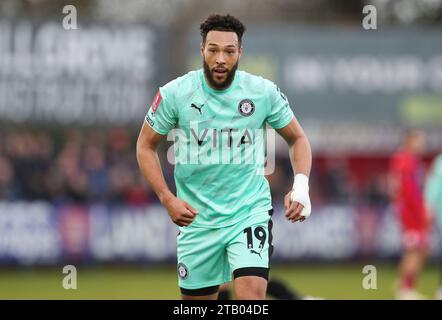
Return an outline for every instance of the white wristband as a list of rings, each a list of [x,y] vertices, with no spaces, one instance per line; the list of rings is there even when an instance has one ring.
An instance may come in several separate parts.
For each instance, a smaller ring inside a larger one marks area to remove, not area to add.
[[[305,189],[309,190],[309,179],[306,175],[302,174],[296,174],[294,178],[293,188],[291,189],[295,189],[295,186],[302,188],[307,188]]]
[[[291,200],[300,203],[304,207],[301,212],[301,216],[309,217],[311,213],[311,205],[309,195],[309,179],[306,175],[302,174],[296,174],[294,178],[293,189],[291,195]]]

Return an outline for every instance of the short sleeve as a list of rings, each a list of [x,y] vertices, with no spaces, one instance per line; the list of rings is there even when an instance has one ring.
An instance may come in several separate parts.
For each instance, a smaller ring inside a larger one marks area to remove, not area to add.
[[[287,98],[273,82],[269,86],[269,91],[270,109],[269,114],[266,119],[266,121],[271,127],[275,129],[279,129],[284,127],[293,119],[294,115]]]
[[[145,117],[145,120],[153,130],[160,134],[165,135],[172,129],[176,126],[177,118],[175,110],[161,91],[161,89],[159,89]]]

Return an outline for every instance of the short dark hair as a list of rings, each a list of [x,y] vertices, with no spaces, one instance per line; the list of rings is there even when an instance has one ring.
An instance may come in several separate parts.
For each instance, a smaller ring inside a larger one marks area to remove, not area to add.
[[[242,36],[246,29],[242,22],[230,14],[224,15],[215,14],[211,14],[200,26],[200,32],[202,37],[203,43],[205,43],[208,32],[213,30],[218,31],[229,31],[234,32],[237,34],[240,45],[243,37]]]

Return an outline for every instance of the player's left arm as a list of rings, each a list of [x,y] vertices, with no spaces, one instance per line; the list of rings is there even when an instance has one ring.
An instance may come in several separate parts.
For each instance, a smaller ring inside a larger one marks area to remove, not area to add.
[[[312,163],[312,153],[309,141],[303,129],[294,115],[292,119],[285,127],[276,130],[285,140],[289,147],[289,152],[291,164],[294,172],[294,182],[292,190],[288,192],[284,199],[285,215],[288,220],[293,222],[298,221],[303,221],[310,216],[311,210],[311,206],[309,194],[309,179]]]

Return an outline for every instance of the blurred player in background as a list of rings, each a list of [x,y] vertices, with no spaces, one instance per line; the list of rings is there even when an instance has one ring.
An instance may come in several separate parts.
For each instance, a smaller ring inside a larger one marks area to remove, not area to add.
[[[425,187],[425,198],[428,210],[431,214],[437,218],[439,229],[440,247],[441,249],[439,254],[440,256],[440,277],[439,288],[436,293],[436,299],[442,300],[442,154],[439,154],[433,162],[433,164],[428,176]]]
[[[426,260],[429,242],[430,217],[427,212],[425,206],[423,192],[423,187],[425,175],[423,162],[421,156],[425,148],[425,137],[422,131],[411,129],[405,132],[400,148],[392,157],[390,165],[390,187],[391,194],[399,221],[401,227],[403,252],[399,268],[400,279],[396,294],[396,299],[423,299],[424,297],[415,289],[417,280],[420,274]]]
[[[276,130],[288,143],[292,167],[295,173],[293,188],[287,194],[284,201],[286,218],[291,222],[302,221],[310,215],[311,208],[308,182],[312,159],[310,144],[302,128],[294,116],[286,97],[272,81],[236,69],[243,50],[241,42],[245,27],[238,19],[229,15],[210,15],[200,27],[202,39],[200,50],[203,61],[203,68],[186,74],[160,88],[147,114],[137,142],[137,159],[143,174],[180,230],[177,240],[178,262],[178,279],[183,299],[217,299],[219,286],[234,279],[235,297],[239,299],[265,299],[272,247],[272,209],[270,189],[263,170],[259,173],[264,163],[214,163],[209,154],[226,156],[227,160],[247,149],[256,150],[258,142],[256,132],[263,129],[267,123]],[[197,163],[189,163],[181,158],[175,165],[176,196],[169,190],[162,173],[156,150],[159,143],[175,127],[182,133],[183,143],[178,146],[180,156],[186,155],[186,146],[192,148],[190,154],[197,159]]]

